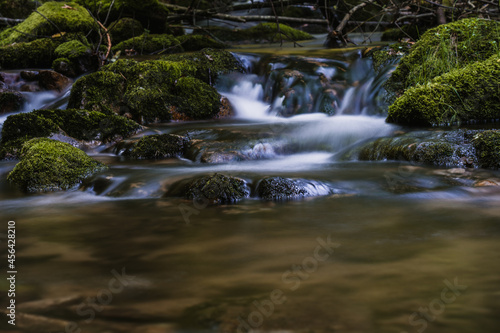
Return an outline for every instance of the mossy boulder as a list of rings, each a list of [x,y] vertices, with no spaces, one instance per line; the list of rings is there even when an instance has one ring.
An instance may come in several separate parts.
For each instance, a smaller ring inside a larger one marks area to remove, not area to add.
[[[59,45],[55,50],[54,57],[60,59],[62,58],[70,61],[63,60],[71,68],[75,75],[67,75],[75,77],[74,76],[97,70],[99,66],[99,61],[97,56],[92,53],[92,48],[84,37],[75,39],[74,39]],[[58,63],[53,63],[54,70],[60,62]]]
[[[151,53],[165,54],[178,53],[183,51],[181,44],[174,36],[166,34],[146,34],[146,33],[136,37],[134,37],[121,42],[112,48],[115,53],[119,51],[124,52],[127,50],[133,50],[139,54],[153,54]]]
[[[410,88],[389,107],[387,122],[416,126],[447,125],[454,123],[474,123],[500,119],[500,56],[496,55],[487,60],[476,62],[462,68],[454,70],[435,78],[429,83]]]
[[[250,37],[255,42],[263,42],[265,41],[274,43],[284,41],[292,41],[309,40],[314,38],[311,34],[295,29],[287,25],[283,24],[279,24],[279,32],[276,23],[260,23],[253,27],[244,30],[244,35]]]
[[[16,157],[23,143],[33,138],[42,137],[53,137],[56,135],[68,136],[76,140],[91,141],[97,141],[102,143],[111,142],[130,136],[138,131],[141,127],[133,121],[117,115],[107,115],[99,112],[82,110],[69,109],[65,110],[54,109],[52,110],[37,110],[27,113],[20,113],[7,117],[2,129],[2,137],[0,143],[3,149],[0,158],[11,157]]]
[[[43,38],[28,42],[24,42],[6,46],[0,47],[0,67],[4,69],[38,68],[47,68],[51,66],[53,61],[55,58],[55,49],[63,42],[62,38]]]
[[[39,12],[34,12],[24,21],[14,27],[16,29],[8,29],[0,34],[0,44],[5,45],[22,42],[31,41],[40,37],[52,36],[61,32],[69,33],[72,32],[81,32],[86,34],[95,27],[95,23],[93,19],[86,9],[74,2],[63,3],[53,1],[45,3],[36,10]]]
[[[189,139],[182,136],[171,134],[163,134],[159,135],[149,135],[143,137],[133,144],[133,146],[123,151],[123,155],[135,159],[160,159],[178,157],[183,156],[189,144]]]
[[[479,166],[484,168],[499,169],[500,167],[500,130],[487,130],[479,133],[475,135],[472,141],[477,153],[478,158]]]
[[[154,33],[163,33],[167,16],[169,12],[158,0],[144,0],[140,1],[134,0],[117,0],[113,2],[112,0],[103,0],[99,1],[93,0],[75,0],[80,4],[91,10],[98,19],[103,23],[108,16],[111,22],[122,17],[132,17],[141,22],[142,26],[147,27]]]
[[[397,160],[414,162],[438,166],[455,167],[478,167],[478,162],[475,147],[472,143],[474,136],[480,131],[468,130],[445,131],[432,132],[424,131],[410,133],[394,137],[386,138],[380,138],[365,144],[355,149],[355,154],[350,155],[357,155],[360,160]]]
[[[176,97],[176,111],[193,119],[209,119],[215,117],[219,112],[222,105],[221,103],[220,96],[216,89],[204,82],[192,77],[181,77],[178,81],[174,88],[174,93]]]
[[[248,197],[250,194],[250,189],[245,181],[241,179],[216,173],[211,176],[207,176],[194,180],[187,185],[185,189],[185,196],[189,199],[205,201],[210,204],[227,204],[234,203]]]
[[[108,30],[111,35],[112,41],[113,44],[117,44],[126,40],[130,39],[134,37],[140,36],[144,33],[144,29],[140,21],[129,17],[125,17],[115,21],[109,25]]]
[[[228,45],[212,38],[208,36],[200,35],[185,35],[177,37],[177,38],[184,50],[188,52],[199,51],[203,49],[209,48],[214,49],[224,49],[228,47]]]
[[[6,89],[0,89],[0,115],[2,114],[9,113],[20,110],[24,103],[25,99],[21,93],[17,91]]]
[[[107,71],[99,71],[83,77],[76,81],[72,88],[68,104],[68,108],[83,109],[101,112],[107,114],[120,113],[121,103],[125,90],[126,79],[122,75]]]
[[[401,93],[410,87],[427,83],[432,79],[454,69],[460,68],[477,61],[486,60],[500,50],[500,22],[474,18],[469,18],[432,28],[425,32],[412,48],[409,54],[402,58],[398,66],[389,79],[387,86],[393,91]]]
[[[69,77],[76,77],[77,73],[75,65],[70,59],[66,58],[56,58],[52,63],[52,64],[51,68],[55,71]]]
[[[27,192],[41,192],[65,190],[74,188],[78,185],[86,178],[98,172],[106,169],[106,166],[88,156],[82,151],[68,144],[53,140],[42,138],[37,138],[29,141],[24,144],[21,151],[21,160],[14,168],[7,178],[12,182],[18,185],[23,190]]]
[[[235,71],[240,72],[244,72],[245,70],[241,62],[231,53],[225,50],[207,48],[194,53],[178,55],[180,54],[169,55],[162,58],[164,60],[177,62],[189,67],[190,69],[194,69],[193,76],[211,85],[215,84],[219,75]]]

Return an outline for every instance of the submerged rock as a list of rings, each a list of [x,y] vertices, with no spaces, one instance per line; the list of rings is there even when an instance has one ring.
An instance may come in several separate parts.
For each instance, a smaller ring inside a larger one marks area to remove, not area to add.
[[[437,166],[456,167],[462,168],[469,167],[477,167],[497,169],[500,167],[500,130],[455,130],[444,132],[414,132],[390,138],[380,138],[372,142],[364,144],[348,154],[347,158],[352,158],[354,154],[361,160],[400,160],[428,164]]]
[[[143,137],[133,144],[133,146],[128,148],[123,151],[123,155],[129,157],[136,159],[157,159],[179,157],[183,155],[189,145],[189,139],[182,136],[170,134],[162,134],[160,135],[149,135]]]
[[[209,204],[227,204],[234,203],[250,196],[250,188],[244,180],[237,178],[216,173],[211,176],[207,176],[196,179],[188,183],[184,188],[184,196],[189,199],[200,201],[205,201]]]
[[[294,179],[279,177],[270,177],[262,180],[258,183],[256,191],[258,196],[263,200],[272,201],[280,201],[301,199],[307,197],[325,195],[333,193],[333,190],[325,184],[319,182],[309,181],[301,179]]]
[[[88,156],[82,151],[68,144],[44,138],[37,138],[29,141],[24,144],[21,151],[21,160],[8,176],[8,180],[20,186],[21,189],[27,192],[41,192],[67,190],[75,187],[84,179],[95,173],[106,169],[106,166]]]

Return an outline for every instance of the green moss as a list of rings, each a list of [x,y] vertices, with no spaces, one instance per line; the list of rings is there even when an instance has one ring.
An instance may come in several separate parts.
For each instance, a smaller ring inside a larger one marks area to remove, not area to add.
[[[177,98],[177,111],[193,119],[208,119],[212,118],[220,111],[221,103],[220,101],[221,97],[215,88],[195,78],[187,77],[181,77],[178,81],[175,87],[175,94]]]
[[[490,131],[485,131],[476,135],[473,140],[473,144],[477,152],[480,167],[486,168],[499,169],[500,167],[500,130],[488,130]]]
[[[65,58],[72,59],[80,57],[89,53],[90,51],[90,47],[84,44],[78,40],[73,40],[68,42],[63,43],[55,49],[55,56],[59,58]]]
[[[55,71],[69,77],[74,77],[77,75],[76,72],[75,65],[72,61],[67,58],[56,58],[52,63],[52,64],[51,68]]]
[[[183,49],[179,41],[174,36],[165,34],[161,35],[155,34],[143,34],[143,35],[136,37],[131,38],[124,41],[113,47],[113,51],[116,52],[120,51],[123,52],[128,49],[133,49],[140,54],[152,54],[150,53],[166,54],[182,52]]]
[[[71,189],[80,184],[82,180],[106,168],[103,164],[89,157],[82,151],[74,147],[69,144],[43,138],[37,138],[29,141],[24,144],[21,152],[21,159],[7,178],[21,187],[24,191],[31,192],[39,192],[65,190]]]
[[[189,140],[186,138],[178,135],[168,134],[163,134],[161,135],[151,135],[143,137],[133,146],[133,148],[125,151],[123,156],[128,156],[135,159],[157,159],[177,157],[182,156],[189,144]]]
[[[174,97],[170,94],[169,90],[164,90],[158,87],[149,89],[150,88],[138,87],[128,88],[126,93],[125,93],[123,102],[127,109],[132,115],[134,119],[141,123],[147,123],[168,122],[171,118],[171,109],[174,104]]]
[[[284,24],[279,24],[279,28],[280,32],[278,33],[277,25],[274,23],[260,23],[260,24],[245,30],[244,33],[258,42],[260,41],[279,42],[282,40],[289,41],[296,41],[314,39],[314,37],[307,33],[290,27]]]
[[[177,37],[182,46],[184,50],[189,52],[194,51],[198,51],[206,48],[219,49],[223,49],[228,47],[227,45],[221,42],[217,41],[212,38],[207,36],[197,35],[186,35]]]
[[[144,29],[140,21],[136,20],[132,18],[125,17],[114,22],[108,27],[108,31],[110,32],[112,39],[113,44],[117,44],[128,39],[142,35],[144,33]]]
[[[186,197],[189,199],[202,200],[212,204],[223,204],[234,203],[249,196],[250,190],[245,181],[241,179],[229,176],[218,174],[214,174],[214,175],[201,178],[193,181],[186,186]]]
[[[165,60],[177,62],[189,67],[190,69],[194,69],[192,75],[201,80],[209,84],[214,84],[216,81],[219,75],[233,71],[244,72],[244,68],[237,58],[235,58],[230,52],[223,50],[205,49],[200,51],[189,54],[175,55],[171,55],[163,57]]]
[[[485,61],[473,63],[463,68],[452,71],[436,78],[427,84],[410,88],[390,106],[387,121],[402,124],[418,126],[445,125],[464,122],[469,123],[481,121],[490,121],[500,118],[500,57],[496,55]]]
[[[34,12],[23,22],[15,26],[15,32],[13,29],[9,35],[3,38],[0,42],[3,46],[9,44],[16,42],[21,42],[30,41],[40,37],[47,37],[62,32],[77,32],[88,33],[94,26],[94,21],[88,12],[85,8],[73,2],[64,3],[58,2],[46,2],[36,10],[40,13]],[[62,8],[65,4],[72,7],[72,9]]]
[[[388,87],[395,91],[402,92],[410,87],[428,82],[433,78],[454,69],[460,68],[476,61],[485,60],[499,51],[500,35],[500,22],[474,18],[465,19],[436,27],[427,31],[413,47],[408,55],[402,58],[397,68],[392,74],[388,82]]]
[[[1,142],[5,143],[9,141],[21,138],[26,138],[45,137],[49,136],[53,133],[59,132],[59,126],[51,120],[40,117],[34,113],[19,113],[8,117],[5,121],[2,130],[2,137]]]
[[[369,52],[366,56],[371,56],[373,61],[373,66],[375,71],[379,71],[385,68],[390,65],[395,65],[404,55],[408,54],[410,48],[407,43],[397,43],[375,49]]]
[[[109,19],[112,21],[119,19],[121,17],[133,17],[142,23],[142,26],[147,27],[156,33],[162,33],[165,25],[166,19],[169,13],[167,9],[156,0],[145,0],[141,1],[133,0],[115,0],[113,6],[109,11],[112,1],[113,0],[75,0],[79,3],[92,11],[96,17],[103,23],[109,12]]]
[[[401,160],[440,166],[456,167],[473,166],[476,160],[475,151],[469,142],[475,133],[474,131],[467,131],[459,130],[450,132],[414,132],[397,137],[387,138],[380,138],[372,142],[365,144],[358,149],[358,156],[360,160]]]
[[[76,139],[89,141],[92,140],[99,140],[105,142],[127,137],[137,132],[141,128],[137,123],[124,117],[113,114],[104,114],[100,112],[83,110],[71,109],[62,110],[56,109],[51,110],[37,110],[33,111],[34,114],[45,119],[50,119],[56,124],[68,135]]]
[[[6,142],[0,141],[0,160],[11,160],[18,159],[21,150],[24,143],[30,139],[27,138],[20,138]]]
[[[125,79],[122,75],[107,71],[99,71],[83,77],[76,81],[72,88],[68,104],[68,108],[83,109],[102,112],[106,114],[120,113],[121,103],[125,89]]]
[[[0,67],[6,69],[37,68],[46,68],[51,66],[53,61],[55,58],[55,50],[62,42],[61,38],[54,39],[48,38],[44,38],[29,42],[16,44],[8,46],[0,47]]]

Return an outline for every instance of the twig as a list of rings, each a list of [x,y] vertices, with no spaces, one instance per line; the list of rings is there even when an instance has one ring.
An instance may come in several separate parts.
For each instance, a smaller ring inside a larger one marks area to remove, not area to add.
[[[62,37],[65,42],[66,40],[66,39],[64,35],[57,25],[52,21],[49,19],[44,15],[37,10],[35,8],[34,12],[38,13],[40,15],[51,24],[57,29],[59,33]]]
[[[106,59],[107,59],[110,53],[112,45],[111,43],[111,39],[107,29],[104,26],[101,22],[97,21],[97,22],[99,25],[104,31],[107,38],[107,43],[108,45],[107,52],[104,59],[102,61],[103,66]]]

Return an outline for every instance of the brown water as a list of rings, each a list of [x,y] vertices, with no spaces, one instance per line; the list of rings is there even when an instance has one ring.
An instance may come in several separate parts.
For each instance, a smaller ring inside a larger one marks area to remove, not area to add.
[[[96,178],[110,181],[102,190],[89,186],[75,191],[37,195],[24,195],[5,180],[15,162],[0,162],[0,233],[7,234],[7,220],[16,221],[16,326],[9,325],[6,317],[0,321],[0,330],[30,332],[246,332],[250,330],[264,332],[438,332],[443,333],[498,332],[500,328],[500,192],[499,186],[476,186],[499,180],[500,173],[492,171],[437,168],[394,162],[339,162],[337,154],[359,140],[392,133],[402,129],[384,124],[383,119],[363,116],[321,118],[310,116],[287,121],[270,143],[300,141],[299,149],[290,155],[276,154],[265,159],[210,165],[184,160],[128,161],[109,153],[95,153],[94,157],[110,164],[110,170]],[[254,187],[261,177],[276,175],[314,180],[335,189],[329,194],[297,201],[274,203],[251,198],[233,205],[213,206],[164,195],[177,180],[216,172],[242,177]],[[273,131],[278,120],[260,119],[160,125],[153,130],[166,133],[189,129],[204,130],[224,128],[235,133],[259,133]],[[9,283],[3,277],[0,283],[2,308],[7,307]],[[6,275],[6,237],[2,239],[2,276]]]

